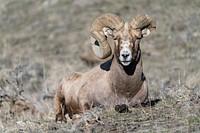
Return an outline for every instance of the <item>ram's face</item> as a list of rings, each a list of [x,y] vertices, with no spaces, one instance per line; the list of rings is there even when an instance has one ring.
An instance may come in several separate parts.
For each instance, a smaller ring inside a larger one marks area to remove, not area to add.
[[[115,36],[116,36],[115,39],[115,55],[119,61],[123,66],[127,66],[133,61],[136,59],[137,54],[139,46],[138,40],[136,35],[131,32],[132,31],[127,28],[129,27],[125,28],[127,27],[124,28],[116,33]]]
[[[104,14],[95,19],[92,25],[91,32],[91,36],[92,48],[96,56],[102,59],[104,59],[108,57],[112,54],[112,50],[110,45],[107,39],[110,38],[115,40],[115,50],[114,54],[115,54],[119,62],[124,66],[128,66],[132,61],[136,60],[137,54],[139,50],[139,43],[141,38],[150,34],[150,31],[156,28],[156,24],[155,20],[147,15],[139,15],[124,23],[124,21],[118,16],[114,14]]]

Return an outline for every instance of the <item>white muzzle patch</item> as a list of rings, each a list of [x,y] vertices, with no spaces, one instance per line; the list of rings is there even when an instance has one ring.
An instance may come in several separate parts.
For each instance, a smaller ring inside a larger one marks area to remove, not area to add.
[[[131,42],[127,41],[122,40],[121,43],[120,48],[121,46],[119,59],[122,65],[127,66],[132,62],[132,51],[130,49],[130,43]]]

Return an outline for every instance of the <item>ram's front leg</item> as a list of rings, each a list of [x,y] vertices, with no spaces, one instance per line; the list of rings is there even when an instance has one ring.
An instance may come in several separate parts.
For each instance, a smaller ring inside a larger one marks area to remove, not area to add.
[[[64,107],[59,108],[62,110],[58,110],[56,114],[56,118],[55,121],[57,122],[58,121],[62,121],[60,122],[65,121],[63,122],[67,123],[67,118],[65,117],[65,113],[62,113],[66,111],[64,110],[67,108]]]
[[[149,102],[148,95],[148,84],[146,80],[146,78],[143,82],[143,83],[140,90],[132,99],[129,104],[129,106],[135,106],[139,104],[145,104]]]
[[[54,107],[56,112],[56,116],[55,120],[56,122],[58,121],[62,121],[60,122],[64,121],[66,124],[67,120],[66,118],[65,115],[67,112],[66,108],[64,95],[63,95],[62,91],[63,87],[62,89],[62,84],[61,84],[56,91],[56,93],[54,99]]]
[[[88,110],[89,110],[91,105],[90,104],[87,100],[84,100],[80,101],[80,107],[83,113],[84,113]]]

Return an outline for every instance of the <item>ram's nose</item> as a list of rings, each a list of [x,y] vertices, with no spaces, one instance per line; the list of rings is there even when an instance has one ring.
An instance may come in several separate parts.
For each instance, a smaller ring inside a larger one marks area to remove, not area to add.
[[[129,53],[128,53],[124,53],[120,56],[122,56],[125,61],[130,55]]]

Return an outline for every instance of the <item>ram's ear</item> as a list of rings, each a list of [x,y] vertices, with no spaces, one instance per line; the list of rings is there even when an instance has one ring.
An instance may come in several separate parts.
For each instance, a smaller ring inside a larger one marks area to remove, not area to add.
[[[143,37],[147,36],[152,32],[147,28],[143,29],[142,30],[142,35]]]
[[[104,35],[109,38],[114,38],[113,31],[114,30],[109,29],[111,28],[105,27],[104,26],[103,31]]]

